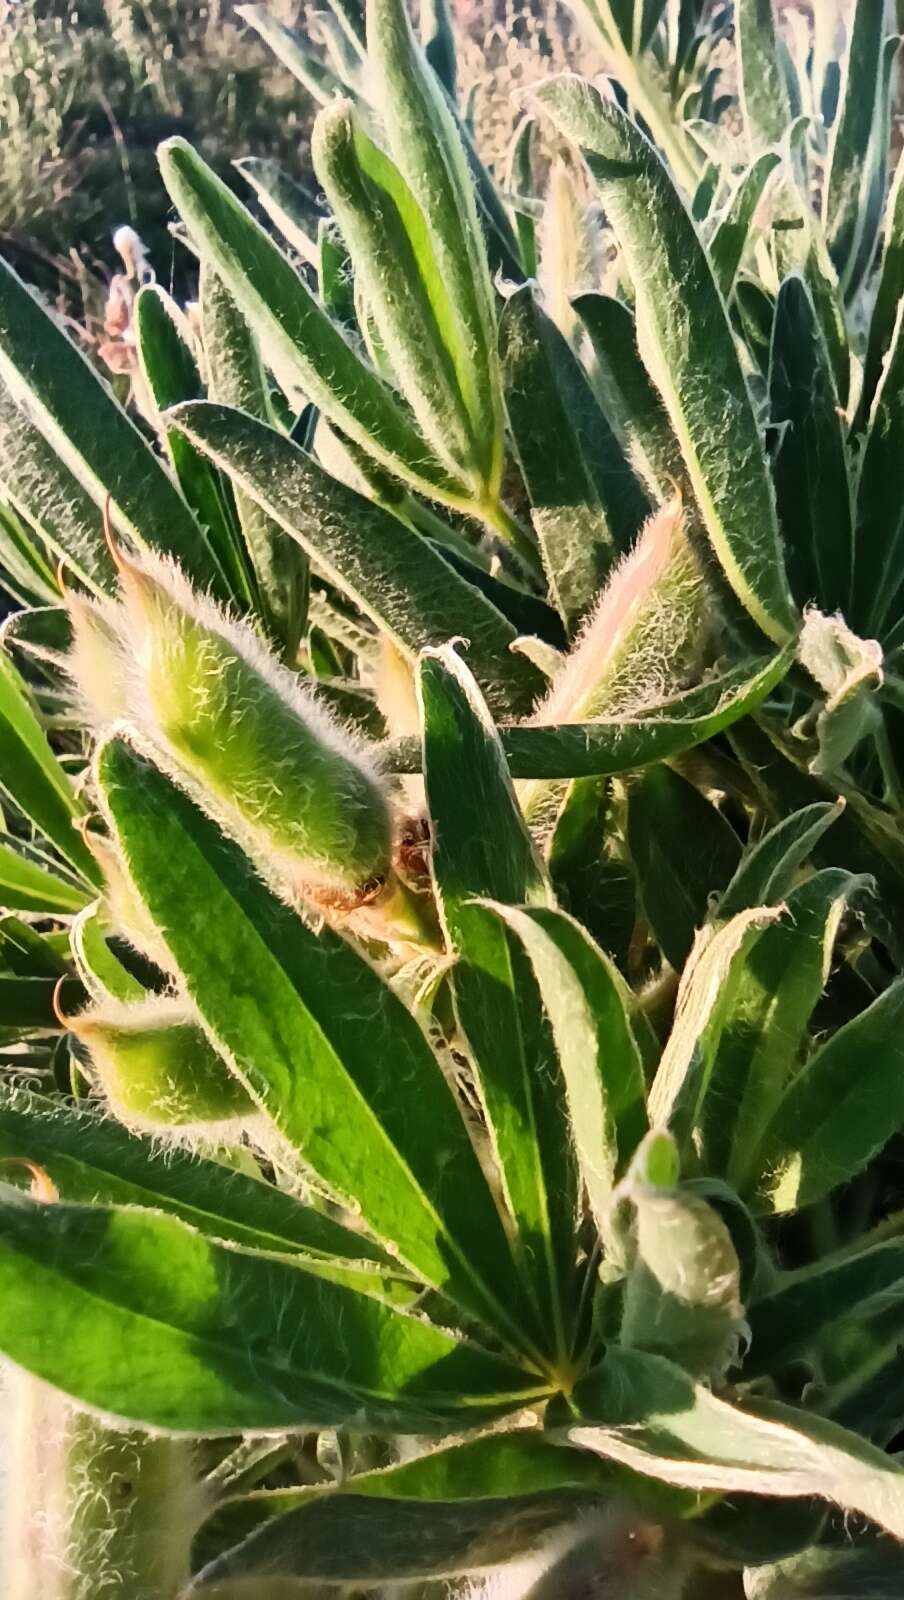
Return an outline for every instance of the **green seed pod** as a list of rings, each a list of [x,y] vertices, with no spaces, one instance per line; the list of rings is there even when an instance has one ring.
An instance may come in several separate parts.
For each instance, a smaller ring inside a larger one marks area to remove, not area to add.
[[[255,1107],[243,1085],[232,1074],[179,1001],[154,998],[133,1007],[110,1001],[101,1010],[62,1020],[86,1048],[101,1085],[115,1115],[126,1124],[150,1129],[195,1127],[246,1119],[255,1114]]]
[[[213,796],[254,850],[285,876],[325,905],[354,905],[365,890],[386,877],[391,863],[391,816],[380,776],[364,750],[262,647],[248,628],[234,623],[196,595],[175,569],[158,560],[141,564],[121,561],[122,588],[135,657],[130,699],[133,717],[151,732],[177,765]]]

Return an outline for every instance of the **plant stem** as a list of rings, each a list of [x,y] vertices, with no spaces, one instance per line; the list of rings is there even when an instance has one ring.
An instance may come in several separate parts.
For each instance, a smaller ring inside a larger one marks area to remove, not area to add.
[[[130,1430],[113,1429],[31,1375],[7,1366],[3,1371],[0,1398],[5,1467],[0,1554],[4,1600],[124,1600],[176,1600],[188,1579],[190,1543],[201,1514],[201,1498],[190,1445],[181,1439],[155,1438]]]
[[[490,527],[508,544],[513,548],[532,577],[543,580],[542,563],[532,536],[522,524],[505,506],[501,501],[483,503],[474,507],[475,514]]]

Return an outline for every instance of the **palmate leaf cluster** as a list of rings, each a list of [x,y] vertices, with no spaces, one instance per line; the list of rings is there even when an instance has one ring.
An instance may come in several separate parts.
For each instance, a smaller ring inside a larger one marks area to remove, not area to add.
[[[612,63],[605,85],[565,77],[538,85],[503,174],[482,165],[454,96],[454,44],[442,9],[424,14],[422,50],[400,0],[336,4],[330,63],[256,6],[244,13],[321,103],[312,146],[325,207],[270,168],[259,179],[265,229],[181,140],[161,148],[161,171],[200,267],[199,305],[189,316],[154,286],[136,298],[141,411],[125,412],[37,298],[0,266],[0,557],[12,611],[0,655],[0,1055],[0,1350],[19,1368],[157,1449],[188,1437],[199,1491],[170,1593],[276,1594],[465,1578],[544,1548],[571,1561],[562,1526],[586,1530],[612,1595],[899,1595],[904,1518],[899,1141],[904,1126],[902,752],[904,377],[902,201],[888,155],[897,42],[890,8],[859,0],[839,49],[829,12],[777,38],[769,7],[594,3],[580,9]],[[543,231],[540,135],[570,151],[572,224],[595,234],[601,278],[573,298]],[[135,1571],[129,1593],[161,1597],[163,1578]],[[727,57],[738,92],[718,92]]]

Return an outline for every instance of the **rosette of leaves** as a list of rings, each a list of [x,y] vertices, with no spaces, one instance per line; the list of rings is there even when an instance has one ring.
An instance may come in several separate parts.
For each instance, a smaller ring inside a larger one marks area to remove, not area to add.
[[[904,1532],[896,1140],[903,1125],[897,739],[897,189],[885,204],[887,99],[864,100],[876,54],[872,7],[857,6],[840,70],[813,49],[796,77],[761,5],[737,8],[744,133],[727,138],[717,101],[674,128],[711,151],[707,191],[649,143],[636,82],[610,101],[576,79],[543,86],[535,101],[598,186],[616,274],[575,304],[587,338],[557,327],[527,275],[538,201],[527,193],[523,133],[517,193],[481,167],[442,74],[441,16],[423,54],[396,0],[374,0],[366,18],[342,6],[314,153],[333,220],[313,237],[285,187],[260,185],[285,250],[180,142],[163,147],[163,172],[201,265],[200,334],[158,289],[143,290],[135,318],[148,415],[133,421],[11,271],[0,277],[0,463],[4,584],[17,599],[0,660],[2,1152],[0,1346],[30,1388],[6,1392],[12,1418],[53,1415],[69,1476],[25,1471],[21,1492],[56,1496],[49,1561],[68,1551],[70,1595],[198,1593],[295,1595],[317,1588],[441,1583],[511,1565],[537,1599],[601,1577],[613,1595],[898,1593]],[[652,75],[669,47],[674,8],[652,8],[630,45]],[[768,129],[754,89],[769,69],[787,89],[788,117]],[[305,43],[266,24],[279,50],[312,77]],[[104,1546],[108,1482],[129,1483]],[[825,217],[813,212],[809,176],[822,165]]]

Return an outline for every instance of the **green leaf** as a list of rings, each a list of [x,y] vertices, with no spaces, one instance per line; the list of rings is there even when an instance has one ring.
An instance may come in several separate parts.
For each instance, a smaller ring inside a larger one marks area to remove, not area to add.
[[[497,905],[492,909],[519,940],[530,962],[550,1024],[568,1103],[573,1137],[587,1195],[599,1231],[608,1232],[609,1208],[613,1186],[647,1129],[643,1065],[632,1025],[633,997],[614,966],[575,921],[558,911],[541,907],[519,908]]]
[[[522,1517],[541,1495],[559,1495],[564,1516],[579,1514],[587,1496],[622,1491],[652,1513],[681,1519],[695,1514],[700,1497],[653,1483],[587,1452],[568,1449],[535,1431],[523,1429],[452,1442],[385,1469],[360,1473],[347,1480],[340,1491],[344,1504],[351,1495],[353,1508],[365,1497],[381,1501],[390,1518],[399,1502],[438,1506],[443,1516],[454,1506],[494,1500],[500,1514],[506,1502]],[[220,1521],[222,1536],[241,1530],[243,1544],[204,1568],[196,1581],[200,1589],[215,1581],[220,1571],[258,1570],[263,1551],[278,1552],[280,1565],[298,1574],[305,1557],[307,1527],[314,1525],[314,1515],[299,1517],[299,1512],[326,1504],[336,1491],[308,1486],[294,1489],[264,1490],[227,1498],[202,1531],[202,1540],[214,1549]],[[244,1540],[264,1523],[270,1524],[265,1539]]]
[[[257,1589],[262,1571],[284,1576],[287,1597],[302,1593],[308,1584],[350,1585],[356,1591],[388,1582],[446,1578],[507,1564],[541,1541],[555,1526],[569,1520],[581,1506],[571,1491],[445,1502],[379,1499],[347,1494],[322,1496],[264,1526],[233,1550],[209,1563],[196,1577],[188,1593],[221,1595],[221,1585],[250,1576]]]
[[[854,569],[850,623],[861,637],[884,636],[885,630],[899,621],[902,583],[901,563],[904,546],[904,380],[904,300],[899,305],[890,346],[871,411],[861,458],[856,497]]]
[[[64,953],[60,952],[46,935],[12,915],[3,915],[0,919],[0,966],[12,973],[25,977],[42,975],[58,978],[67,972],[67,963]]]
[[[494,711],[528,711],[542,687],[542,676],[525,658],[509,651],[516,629],[471,585],[457,575],[431,544],[384,509],[328,475],[316,461],[279,433],[239,411],[203,403],[178,408],[168,419],[183,431],[304,548],[317,567],[385,631],[411,660],[421,649],[457,636],[467,638],[474,671]]]
[[[147,999],[147,990],[117,957],[106,938],[105,917],[101,902],[96,902],[78,916],[72,926],[70,937],[72,953],[79,975],[87,990],[98,1003],[103,1004],[111,997],[125,1003]]]
[[[708,1099],[703,1112],[703,1143],[708,1171],[725,1172],[729,1182],[744,1194],[760,1173],[755,1156],[764,1132],[796,1067],[806,1038],[809,1019],[827,983],[838,926],[850,898],[868,882],[831,867],[812,876],[787,895],[782,920],[765,929],[746,960],[728,1010],[712,1070]]]
[[[764,1563],[783,1562],[816,1543],[827,1521],[827,1506],[816,1498],[782,1499],[768,1496],[734,1495],[721,1499],[687,1527],[687,1537],[692,1548],[701,1552],[710,1564],[736,1569],[743,1567],[745,1585],[758,1581]],[[745,1598],[752,1595],[751,1588],[744,1587]]]
[[[16,1033],[47,1033],[60,1031],[60,1025],[54,1009],[54,994],[57,979],[43,976],[18,976],[0,973],[0,1036],[10,1031]]]
[[[157,414],[158,423],[181,491],[205,532],[229,587],[230,598],[243,611],[254,608],[256,598],[235,523],[235,516],[228,485],[185,437],[162,424],[162,413],[180,402],[202,398],[203,392],[201,377],[189,341],[191,334],[175,301],[156,285],[145,285],[136,297],[133,320],[140,367]]]
[[[485,489],[487,438],[474,435],[478,425],[485,430],[487,418],[473,418],[456,361],[461,334],[425,218],[398,168],[366,134],[348,101],[335,101],[316,118],[311,150],[317,175],[331,205],[355,265],[356,291],[363,293],[383,347],[390,353],[393,374],[432,450],[453,476],[462,476],[479,500]]]
[[[733,292],[736,279],[750,239],[755,217],[769,179],[781,160],[776,150],[767,150],[757,157],[738,181],[714,232],[709,247],[709,251],[717,287],[727,303]]]
[[[777,299],[770,360],[770,408],[772,425],[779,431],[773,473],[791,583],[800,606],[815,603],[825,612],[849,610],[853,561],[852,497],[843,419],[828,352],[810,294],[802,278],[792,275],[783,282]]]
[[[846,297],[851,298],[872,274],[886,206],[889,154],[892,132],[893,97],[896,93],[895,71],[901,44],[900,35],[893,35],[883,41],[876,101],[862,184],[859,249],[845,280]]]
[[[609,1347],[603,1365],[576,1387],[572,1405],[581,1420],[561,1427],[560,1437],[671,1484],[728,1493],[744,1492],[783,1497],[819,1496],[849,1511],[857,1511],[900,1539],[904,1536],[904,1469],[884,1453],[827,1420],[783,1405],[760,1403],[746,1410],[718,1398],[662,1357]]]
[[[649,767],[628,793],[627,842],[637,875],[639,893],[646,917],[666,959],[679,972],[690,952],[697,931],[706,920],[710,897],[730,880],[740,861],[741,845],[733,829],[719,811],[691,783],[663,764]]]
[[[751,661],[657,706],[650,706],[642,716],[581,724],[499,728],[499,737],[511,775],[517,779],[554,779],[625,773],[677,755],[714,736],[751,712],[786,674],[795,653],[791,645],[757,670]],[[415,740],[404,741],[392,748],[387,759],[390,770],[402,773],[420,771],[421,759]]]
[[[830,258],[822,228],[812,209],[809,196],[803,193],[787,161],[784,170],[773,190],[773,221],[772,242],[777,274],[780,280],[797,271],[803,276],[809,290],[825,339],[838,393],[843,405],[847,405],[851,383],[851,352],[838,276]],[[790,140],[790,155],[792,159],[809,126],[807,119],[801,118],[793,127]]]
[[[759,1154],[761,1203],[765,1209],[783,1212],[813,1203],[858,1173],[904,1123],[904,1032],[898,1033],[904,1021],[904,980],[897,981],[813,1054],[787,1090],[764,1137]]]
[[[740,97],[747,139],[752,151],[756,153],[764,146],[779,144],[785,137],[791,122],[791,113],[786,84],[780,65],[773,13],[772,0],[735,0],[735,33],[739,64]]]
[[[448,477],[388,388],[362,360],[340,330],[332,323],[280,249],[185,140],[171,138],[160,147],[163,180],[203,261],[217,272],[260,341],[265,358],[291,394],[298,389],[356,444],[408,483],[459,504],[465,488]]]
[[[506,404],[516,452],[532,504],[532,519],[539,538],[552,595],[569,631],[573,632],[600,592],[615,557],[629,549],[650,507],[567,341],[538,305],[529,284],[508,298],[500,321],[500,344]]]
[[[425,57],[452,100],[455,100],[457,69],[455,35],[448,0],[429,0],[419,18]]]
[[[793,812],[775,825],[746,853],[719,903],[719,918],[726,920],[741,911],[760,905],[772,905],[781,901],[793,885],[796,875],[828,828],[840,818],[844,803],[824,801],[811,804]]]
[[[199,527],[160,461],[84,356],[7,264],[0,260],[0,381],[98,508],[97,528],[100,532],[100,511],[108,495],[114,526],[140,544],[171,553],[198,584],[222,589],[222,578]],[[91,549],[87,539],[70,522],[65,536],[78,568],[84,565]],[[57,473],[50,474],[57,495],[64,489]],[[102,557],[89,577],[105,574]]]
[[[591,381],[600,401],[627,454],[646,485],[653,487],[663,500],[684,470],[680,452],[662,401],[652,383],[638,351],[634,315],[628,307],[614,297],[590,292],[575,296],[572,302],[584,325],[592,347]]]
[[[0,504],[0,566],[2,570],[2,590],[20,605],[52,605],[59,596],[55,578],[38,538],[26,521],[19,516],[12,504]],[[5,492],[6,485],[0,481]]]
[[[104,540],[97,504],[9,393],[0,384],[0,485],[21,516],[34,527],[44,542],[90,590],[99,593],[115,589],[115,570]],[[45,563],[37,551],[37,573],[42,576]],[[56,584],[48,567],[53,599],[57,598]],[[35,556],[25,551],[25,559],[34,562]],[[8,566],[8,555],[3,551],[4,566]]]
[[[685,1148],[699,1124],[722,1031],[729,1015],[747,955],[763,932],[779,913],[760,908],[739,914],[721,928],[708,927],[701,932],[683,972],[677,998],[673,1026],[650,1091],[648,1105],[651,1127],[670,1128],[680,1148]]]
[[[365,959],[329,928],[318,936],[261,883],[242,854],[185,795],[119,740],[104,746],[98,776],[135,887],[164,939],[205,1027],[218,1049],[305,1165],[362,1217],[371,1234],[393,1247],[423,1279],[508,1329],[518,1290],[504,1234],[456,1103],[418,1024]]]
[[[529,968],[488,905],[473,902],[548,903],[551,897],[545,875],[517,803],[493,725],[475,683],[451,645],[421,657],[419,685],[424,731],[424,774],[432,837],[432,868],[447,942],[458,959],[452,980],[457,1017],[471,1051],[505,1202],[516,1228],[516,1251],[522,1271],[538,1298],[544,1329],[553,1329],[558,1355],[564,1359],[571,1332],[568,1309],[574,1274],[574,1224],[577,1196],[561,1067]]]
[[[523,204],[535,198],[535,188],[532,169],[532,153],[536,131],[536,120],[529,115],[522,117],[513,134],[506,161],[505,188],[510,197],[521,263],[528,277],[536,277],[538,261],[536,220],[532,208]]]
[[[251,188],[261,208],[294,251],[310,265],[317,265],[316,239],[320,222],[326,214],[317,198],[283,171],[274,159],[246,157],[232,163]]]
[[[78,872],[92,883],[100,882],[97,866],[74,826],[82,811],[68,778],[57,761],[29,701],[25,686],[6,655],[0,650],[0,786],[19,809]]]
[[[209,1236],[261,1251],[330,1261],[379,1264],[381,1271],[394,1270],[372,1241],[271,1185],[249,1177],[225,1165],[174,1149],[165,1149],[128,1132],[112,1119],[74,1105],[66,1105],[5,1083],[0,1086],[0,1155],[29,1158],[45,1170],[64,1201],[139,1206],[167,1212]]]
[[[841,110],[832,130],[823,200],[823,219],[829,251],[846,293],[853,293],[857,286],[851,276],[863,243],[863,231],[867,218],[868,155],[880,86],[885,7],[874,0],[856,0],[843,69]]]
[[[276,57],[303,86],[316,103],[326,106],[335,95],[347,92],[347,85],[324,63],[308,49],[304,35],[282,24],[265,5],[246,4],[235,7],[236,15],[254,29],[273,52]]]
[[[425,1432],[478,1422],[518,1401],[518,1373],[485,1352],[369,1297],[311,1274],[294,1263],[220,1244],[171,1217],[140,1209],[36,1203],[9,1189],[0,1205],[0,1350],[23,1367],[93,1408],[153,1427],[190,1433],[342,1426]]]
[[[681,448],[706,531],[733,590],[762,630],[779,644],[797,629],[797,617],[784,572],[774,501],[763,446],[726,311],[697,231],[663,164],[642,134],[616,106],[604,102],[595,88],[567,76],[553,81],[534,92],[560,132],[580,146],[600,190],[608,217],[622,247],[637,299],[641,355],[662,395]]]
[[[236,489],[236,512],[261,595],[263,618],[267,630],[281,647],[287,662],[294,663],[306,619],[308,586],[308,564],[302,548],[247,495]],[[267,381],[256,342],[230,294],[214,271],[202,267],[200,293],[204,351],[208,372],[208,390],[211,400],[237,408],[262,421],[269,420]]]
[[[904,1285],[904,1242],[891,1240],[868,1249],[820,1262],[800,1272],[789,1274],[751,1307],[748,1314],[751,1341],[744,1365],[745,1378],[772,1373],[813,1344],[831,1324],[848,1315],[859,1315],[868,1302]]]
[[[814,1547],[777,1564],[759,1567],[745,1575],[745,1593],[748,1600],[898,1600],[904,1586],[904,1557],[898,1544],[888,1540],[864,1541],[861,1537],[855,1545],[840,1549],[830,1546]]]
[[[464,405],[470,419],[475,449],[481,447],[480,466],[488,500],[497,498],[502,476],[504,445],[502,394],[496,346],[495,303],[473,183],[458,127],[438,81],[415,40],[404,0],[368,0],[366,11],[368,60],[392,157],[423,216],[430,237],[438,281],[447,296],[446,338]]]
[[[904,156],[899,163],[887,202],[884,245],[875,302],[870,320],[867,350],[865,355],[859,416],[862,423],[868,417],[881,377],[883,363],[892,346],[899,303],[904,295]]]
[[[613,814],[613,785],[607,777],[577,778],[569,784],[547,846],[548,872],[559,903],[580,922],[620,967],[625,965],[636,919],[636,887],[631,865],[621,854]]]
[[[53,915],[67,915],[82,909],[89,897],[88,893],[65,876],[56,872],[51,861],[40,853],[17,839],[5,838],[0,841],[0,905],[9,909]]]

